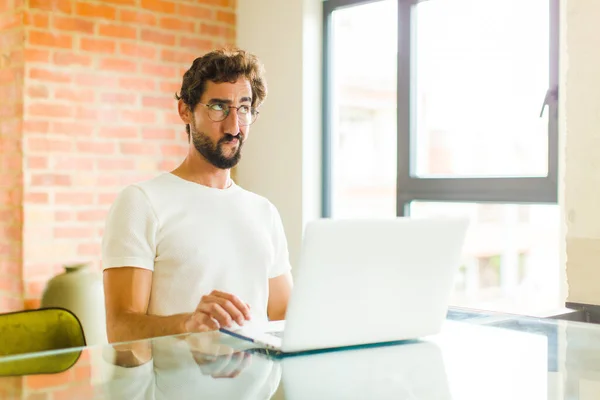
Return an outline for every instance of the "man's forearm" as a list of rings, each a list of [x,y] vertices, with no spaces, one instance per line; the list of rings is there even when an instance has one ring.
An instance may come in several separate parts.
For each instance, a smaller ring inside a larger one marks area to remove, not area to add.
[[[122,313],[115,316],[109,316],[107,319],[107,328],[108,340],[110,343],[121,342],[186,333],[185,324],[191,314],[180,314],[169,316],[159,316],[134,313]]]

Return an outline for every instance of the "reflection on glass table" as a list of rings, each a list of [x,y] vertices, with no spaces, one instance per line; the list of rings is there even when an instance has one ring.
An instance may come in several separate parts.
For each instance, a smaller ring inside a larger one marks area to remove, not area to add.
[[[600,399],[600,326],[570,321],[548,320],[460,309],[451,311],[441,334],[392,346],[369,346],[353,350],[332,350],[311,355],[282,358],[274,358],[252,350],[251,344],[215,333],[177,336],[113,345],[97,346],[71,351],[78,356],[77,362],[66,371],[43,375],[0,377],[0,398],[7,399],[191,399],[279,399],[283,400],[318,399],[507,399]],[[0,365],[18,360],[36,362],[58,356],[57,351],[0,359]]]

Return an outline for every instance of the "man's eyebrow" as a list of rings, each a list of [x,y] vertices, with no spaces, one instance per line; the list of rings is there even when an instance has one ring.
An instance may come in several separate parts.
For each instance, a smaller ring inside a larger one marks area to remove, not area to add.
[[[223,104],[230,104],[234,103],[230,100],[228,99],[224,99],[214,98],[209,100],[208,104],[216,103]],[[252,101],[251,97],[242,97],[240,100],[241,103],[247,102],[251,102]]]

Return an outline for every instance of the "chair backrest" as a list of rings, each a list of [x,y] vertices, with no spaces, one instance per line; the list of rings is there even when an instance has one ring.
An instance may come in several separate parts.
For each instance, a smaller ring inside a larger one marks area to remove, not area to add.
[[[29,310],[0,314],[0,376],[9,376],[29,374],[58,372],[67,369],[77,361],[81,352],[69,352],[49,357],[49,356],[2,362],[2,357],[21,355],[48,351],[82,347],[86,345],[84,333],[81,323],[75,315],[66,309],[58,308],[44,308],[33,310]]]

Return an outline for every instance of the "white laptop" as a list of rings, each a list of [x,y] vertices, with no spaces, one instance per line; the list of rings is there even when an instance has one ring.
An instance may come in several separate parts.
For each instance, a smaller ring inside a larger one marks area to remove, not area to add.
[[[407,218],[384,219],[320,219],[308,223],[305,230],[299,265],[295,273],[294,284],[285,319],[263,325],[251,324],[221,331],[241,339],[253,342],[258,347],[276,355],[411,340],[438,333],[446,316],[449,299],[461,259],[463,245],[469,220],[446,218],[423,219]]]

